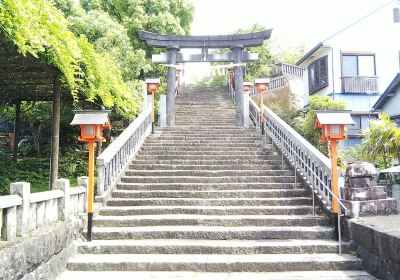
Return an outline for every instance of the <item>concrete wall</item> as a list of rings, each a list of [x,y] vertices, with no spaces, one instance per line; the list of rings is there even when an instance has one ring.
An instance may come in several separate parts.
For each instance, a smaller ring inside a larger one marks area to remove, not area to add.
[[[345,225],[346,234],[350,242],[350,250],[356,252],[357,256],[362,260],[363,268],[373,275],[380,279],[391,280],[398,280],[400,275],[400,238],[395,236],[373,228],[371,225],[364,224],[356,219],[349,219]]]

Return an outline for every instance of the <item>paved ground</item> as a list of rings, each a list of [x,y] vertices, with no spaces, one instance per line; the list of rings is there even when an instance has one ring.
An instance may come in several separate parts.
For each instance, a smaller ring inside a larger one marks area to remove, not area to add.
[[[362,222],[361,223],[378,231],[383,232],[396,237],[400,238],[400,214],[398,215],[384,216],[380,216],[362,217],[358,219],[358,222]]]

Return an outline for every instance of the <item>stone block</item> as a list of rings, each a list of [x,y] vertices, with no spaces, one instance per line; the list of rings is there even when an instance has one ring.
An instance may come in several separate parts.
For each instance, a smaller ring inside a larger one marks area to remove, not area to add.
[[[40,228],[44,226],[45,224],[45,213],[46,207],[45,202],[40,202],[36,203],[36,224],[37,228]]]
[[[8,241],[14,241],[16,240],[17,230],[17,208],[18,207],[15,206],[5,209],[5,213],[2,228],[1,226],[2,231],[1,234],[2,238]]]
[[[36,203],[32,203],[34,204],[30,204],[29,211],[29,231],[34,230],[37,228],[37,220],[36,207]]]
[[[397,208],[397,201],[392,198],[387,198],[385,199],[372,200],[364,201],[352,201],[342,200],[343,203],[349,211],[348,211],[347,215],[353,217],[367,216],[380,215],[390,215],[398,213]]]
[[[88,177],[86,176],[81,176],[77,178],[77,182],[78,186],[81,186],[87,188],[88,184]]]
[[[359,163],[354,163],[349,165],[346,170],[345,176],[348,177],[354,178],[355,177],[374,177],[377,173],[376,169],[373,164],[366,162],[361,162]]]
[[[26,182],[16,182],[10,184],[10,194],[12,194],[19,195],[22,199],[22,205],[20,205],[17,209],[17,235],[20,236],[25,236],[29,231],[29,225],[30,191],[30,184]]]
[[[341,188],[341,198],[345,200],[359,201],[368,200],[372,200],[383,199],[387,198],[387,190],[385,186],[375,186],[377,187],[356,188]]]
[[[57,179],[54,184],[54,188],[57,189],[62,190],[64,193],[64,197],[60,199],[60,203],[58,208],[57,211],[60,218],[60,219],[64,220],[68,219],[70,211],[71,204],[70,201],[70,181],[67,179]]]
[[[373,178],[369,177],[346,177],[345,182],[345,187],[348,188],[363,188],[372,187],[377,185],[375,180]]]

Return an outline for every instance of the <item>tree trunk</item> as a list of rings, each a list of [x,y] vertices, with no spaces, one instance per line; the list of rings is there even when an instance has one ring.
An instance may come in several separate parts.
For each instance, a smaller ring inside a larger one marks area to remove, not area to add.
[[[32,130],[32,134],[33,138],[34,146],[37,156],[40,157],[41,153],[42,137],[41,133],[42,131],[42,127],[41,123],[37,121],[38,122],[31,122],[30,125]]]

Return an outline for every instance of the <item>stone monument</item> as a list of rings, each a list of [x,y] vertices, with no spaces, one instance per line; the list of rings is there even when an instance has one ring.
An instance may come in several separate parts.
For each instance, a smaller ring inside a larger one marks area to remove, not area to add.
[[[354,217],[364,216],[397,214],[397,201],[393,198],[387,198],[387,190],[386,186],[378,186],[376,182],[376,177],[377,171],[373,164],[365,162],[360,163],[354,163],[349,165],[346,170],[344,188],[341,188],[341,198],[343,203],[348,209],[348,215]]]

